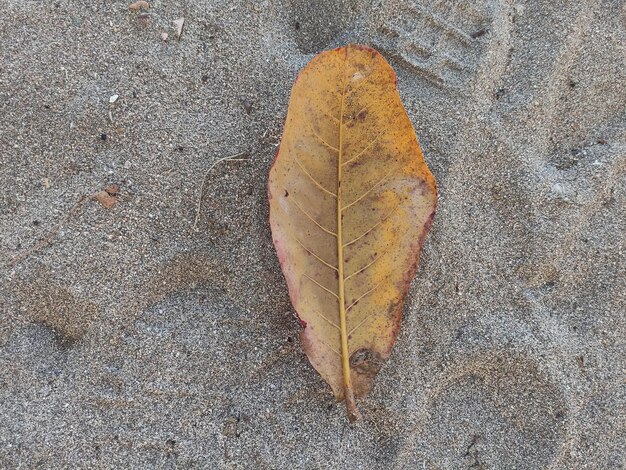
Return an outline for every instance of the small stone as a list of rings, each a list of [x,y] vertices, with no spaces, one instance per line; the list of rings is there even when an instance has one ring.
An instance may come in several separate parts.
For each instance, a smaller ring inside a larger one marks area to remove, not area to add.
[[[251,100],[245,97],[241,97],[240,99],[246,113],[247,114],[249,115],[251,113],[253,104]]]
[[[150,4],[146,1],[142,0],[139,0],[129,5],[129,9],[134,11],[145,10],[143,9],[148,9],[150,8]]]
[[[137,19],[142,26],[147,27],[150,21],[150,14],[144,12],[137,15]]]
[[[113,104],[114,103],[118,100],[119,96],[120,95],[115,94],[109,97],[109,103]]]
[[[161,33],[161,38],[163,41],[167,41],[168,37],[169,37],[168,33],[164,32]]]

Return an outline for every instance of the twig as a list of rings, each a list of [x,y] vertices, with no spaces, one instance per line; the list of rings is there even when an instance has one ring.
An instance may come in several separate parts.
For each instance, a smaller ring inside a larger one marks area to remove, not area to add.
[[[83,207],[85,202],[89,197],[84,195],[79,198],[79,199],[59,222],[50,230],[46,236],[38,241],[35,245],[13,258],[7,265],[12,268],[45,247],[50,244],[64,224],[73,216],[77,214]]]
[[[203,178],[202,183],[200,194],[197,202],[196,213],[194,221],[193,228],[196,229],[198,221],[200,216],[201,204],[204,193],[205,188],[206,180],[209,174],[215,166],[224,161],[247,161],[247,158],[236,158],[246,154],[246,151],[236,154],[224,157],[219,159],[211,165],[205,174]]]

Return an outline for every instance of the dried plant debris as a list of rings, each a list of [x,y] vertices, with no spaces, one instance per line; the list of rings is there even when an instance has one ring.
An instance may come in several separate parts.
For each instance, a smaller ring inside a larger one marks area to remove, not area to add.
[[[270,222],[274,242],[292,302],[304,328],[301,333],[302,343],[311,363],[331,387],[337,400],[345,400],[350,421],[360,417],[354,399],[368,394],[374,377],[390,353],[399,330],[404,299],[414,275],[422,244],[433,219],[437,197],[435,181],[425,162],[413,128],[400,99],[393,69],[378,52],[368,47],[350,45],[318,54],[302,71],[293,87],[280,149],[269,176]]]
[[[150,4],[146,1],[142,0],[139,0],[129,5],[129,9],[133,11],[136,11],[145,10],[150,8]]]
[[[182,34],[185,21],[185,17],[181,17],[181,18],[174,20],[173,23],[175,28],[176,34],[176,38],[179,40]]]
[[[111,184],[102,190],[94,194],[92,197],[97,201],[104,207],[108,209],[112,208],[116,205],[117,201],[117,196],[120,190],[119,185],[115,184]]]

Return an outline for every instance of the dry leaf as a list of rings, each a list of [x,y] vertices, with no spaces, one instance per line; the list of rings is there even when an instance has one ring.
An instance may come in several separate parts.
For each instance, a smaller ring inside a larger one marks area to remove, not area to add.
[[[173,21],[176,31],[176,36],[179,40],[182,34],[185,18],[183,17]]]
[[[146,1],[142,0],[139,0],[129,5],[129,9],[134,11],[145,10],[143,9],[148,9],[150,8],[150,4]]]
[[[111,196],[110,194],[103,190],[98,192],[93,195],[93,198],[99,202],[103,207],[107,208],[111,208],[115,205],[117,201],[115,196]]]
[[[300,338],[311,363],[332,388],[337,400],[345,400],[350,421],[360,417],[354,399],[369,393],[373,378],[389,355],[399,330],[403,301],[415,272],[422,244],[433,219],[436,203],[435,182],[425,163],[411,123],[401,103],[393,70],[379,53],[365,46],[351,45],[316,55],[300,74],[293,87],[281,145],[269,177],[270,221],[273,238],[292,302],[304,327]]]
[[[92,197],[100,203],[104,207],[108,209],[114,207],[117,201],[116,197],[120,190],[119,184],[114,183],[109,185],[102,190],[94,194]]]
[[[119,193],[120,189],[119,185],[114,183],[113,183],[104,188],[104,189],[108,194],[112,196],[116,196]]]

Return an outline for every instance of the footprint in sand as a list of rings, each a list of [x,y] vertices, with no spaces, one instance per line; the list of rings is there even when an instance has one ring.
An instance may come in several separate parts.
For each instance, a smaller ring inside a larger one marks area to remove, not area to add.
[[[296,41],[301,52],[311,53],[346,42],[362,42],[373,45],[387,56],[396,60],[399,66],[421,78],[426,85],[456,93],[464,94],[481,67],[485,54],[495,47],[501,50],[508,34],[507,20],[508,8],[501,2],[488,1],[468,2],[445,2],[434,0],[413,1],[409,0],[361,1],[326,2],[327,15],[319,15],[319,5],[315,9],[304,2],[293,2],[292,9]],[[498,40],[499,46],[492,45],[493,38]]]

